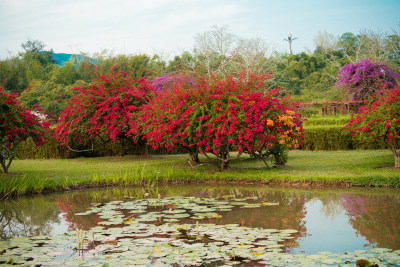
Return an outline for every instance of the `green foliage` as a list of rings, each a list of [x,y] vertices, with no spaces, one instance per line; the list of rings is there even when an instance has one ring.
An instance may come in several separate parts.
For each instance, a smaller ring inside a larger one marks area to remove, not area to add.
[[[70,61],[68,62],[67,62],[56,71],[54,76],[52,80],[56,83],[59,84],[66,86],[68,85],[72,85],[78,81],[80,77],[78,70],[75,63],[71,61]]]
[[[338,117],[320,117],[310,118],[303,122],[305,123],[302,123],[306,126],[326,125],[339,125],[344,126],[349,123],[350,116],[342,116]]]
[[[74,96],[77,92],[70,89],[76,87],[85,85],[86,83],[83,81],[78,80],[73,84],[65,85],[57,83],[53,81],[36,81],[32,82],[30,86],[22,93],[19,99],[25,105],[31,107],[35,105],[39,105],[43,109],[44,113],[48,115],[50,120],[57,121],[58,117],[63,109],[64,110],[67,105],[68,100]]]
[[[387,144],[381,140],[373,141],[375,140],[354,140],[349,132],[347,132],[344,130],[342,125],[318,125],[316,126],[309,126],[305,128],[304,137],[304,144],[301,145],[301,149],[308,150],[336,150],[359,149],[383,149],[387,148]]]
[[[320,54],[309,55],[304,52],[300,54],[288,56],[286,60],[282,60],[277,63],[277,74],[278,86],[282,87],[287,92],[296,95],[300,95],[303,90],[307,89],[311,92],[314,90],[327,90],[329,86],[333,85],[333,81],[324,72],[327,65],[326,61]]]
[[[107,71],[114,66],[118,66],[114,71],[123,71],[129,73],[133,79],[137,80],[143,77],[152,77],[162,73],[166,65],[166,64],[157,54],[152,57],[145,54],[140,54],[136,55],[121,55],[106,57],[101,57],[97,58],[97,64],[102,72],[106,72]]]
[[[20,143],[16,151],[16,158],[21,159],[49,159],[64,158],[68,158],[69,156],[65,147],[62,147],[52,136],[50,131],[46,137],[46,144],[40,146],[36,146],[32,139],[30,138]]]
[[[24,61],[18,57],[14,57],[12,58],[0,61],[0,83],[4,84],[4,88],[6,91],[13,92],[21,93],[26,89],[29,84],[29,80],[26,65]]]

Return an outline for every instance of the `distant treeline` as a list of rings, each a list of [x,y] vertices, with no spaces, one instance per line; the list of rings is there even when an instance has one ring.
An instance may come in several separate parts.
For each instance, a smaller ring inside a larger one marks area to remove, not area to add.
[[[55,121],[60,113],[65,107],[68,101],[75,93],[71,88],[90,83],[92,79],[90,72],[86,66],[96,65],[104,72],[117,63],[118,69],[129,73],[136,79],[146,76],[151,79],[166,73],[179,71],[211,73],[218,73],[222,75],[235,74],[241,71],[249,71],[261,74],[272,73],[269,88],[281,87],[281,95],[292,94],[294,98],[305,102],[314,101],[340,101],[344,97],[335,85],[338,70],[347,64],[367,58],[388,64],[392,69],[398,72],[400,65],[400,36],[398,32],[385,33],[366,30],[356,34],[348,32],[336,37],[327,33],[320,33],[315,39],[316,49],[312,52],[290,55],[286,53],[272,52],[266,42],[260,38],[244,39],[232,34],[227,26],[221,27],[214,26],[209,31],[195,35],[195,45],[191,51],[186,51],[168,60],[157,54],[114,55],[107,51],[91,55],[84,53],[78,55],[60,54],[54,54],[53,49],[45,50],[45,44],[37,40],[29,40],[22,44],[23,51],[17,56],[11,57],[0,61],[0,82],[7,91],[20,93],[20,101],[29,107],[39,106]],[[68,57],[68,61],[61,63]]]

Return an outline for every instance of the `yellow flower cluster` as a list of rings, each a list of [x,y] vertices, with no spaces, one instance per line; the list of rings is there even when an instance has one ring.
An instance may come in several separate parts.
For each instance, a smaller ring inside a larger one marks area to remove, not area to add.
[[[294,118],[290,115],[292,115],[295,113],[293,111],[287,110],[286,113],[290,116],[284,115],[281,116],[277,119],[286,126],[289,128],[284,132],[278,135],[279,143],[283,145],[283,144],[287,144],[287,145],[292,147],[295,148],[299,147],[299,143],[298,138],[294,138],[299,135],[300,129],[293,121]],[[294,132],[295,136],[290,138],[289,134]]]
[[[293,138],[289,136],[289,134],[291,131],[292,130],[288,130],[283,133],[278,135],[279,143],[283,145],[286,144],[291,147],[296,148],[300,147],[299,146],[299,142],[297,138]]]
[[[292,120],[293,120],[293,117],[292,116],[288,116],[284,115],[279,117],[279,121],[283,123],[285,125],[289,127],[294,127],[295,125]]]

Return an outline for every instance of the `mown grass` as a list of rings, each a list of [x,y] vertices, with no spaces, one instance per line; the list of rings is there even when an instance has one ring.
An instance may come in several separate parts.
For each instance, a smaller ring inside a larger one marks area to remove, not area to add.
[[[5,196],[40,192],[65,190],[84,187],[95,187],[117,185],[125,186],[142,184],[153,185],[160,183],[213,182],[264,183],[296,183],[341,184],[361,186],[400,186],[400,171],[393,168],[394,164],[394,158],[389,150],[355,150],[351,151],[290,151],[287,166],[269,169],[265,168],[264,162],[251,160],[245,157],[231,163],[231,168],[226,171],[219,171],[217,167],[209,165],[205,158],[200,159],[207,164],[192,168],[188,163],[188,155],[173,155],[141,157],[136,156],[116,157],[37,160],[15,160],[10,170],[12,173],[8,175],[0,175],[0,196]]]

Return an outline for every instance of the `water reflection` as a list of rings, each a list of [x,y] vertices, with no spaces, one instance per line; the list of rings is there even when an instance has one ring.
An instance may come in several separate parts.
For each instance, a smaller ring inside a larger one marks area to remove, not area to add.
[[[363,236],[368,240],[369,244],[375,244],[380,247],[385,247],[397,249],[400,249],[400,195],[379,195],[373,194],[366,196],[357,195],[344,193],[340,195],[344,200],[344,207],[349,217],[351,225],[357,230],[357,234]]]
[[[38,197],[34,198],[11,199],[0,202],[0,238],[3,240],[18,236],[30,236],[51,234],[54,226],[59,224],[62,220],[58,215],[62,212],[57,208],[56,201],[50,197]]]
[[[17,236],[49,235],[60,234],[70,230],[81,229],[87,230],[97,225],[102,220],[98,215],[86,216],[78,216],[74,214],[90,208],[93,203],[105,203],[109,201],[139,199],[147,197],[153,198],[171,196],[213,198],[220,198],[230,195],[238,199],[249,197],[258,197],[250,202],[278,202],[279,206],[265,206],[249,209],[234,207],[231,211],[219,212],[223,217],[204,219],[198,222],[221,224],[237,223],[245,226],[278,229],[294,229],[298,231],[294,238],[287,240],[284,244],[288,250],[297,253],[314,253],[320,251],[342,252],[372,247],[383,247],[395,249],[400,249],[400,194],[393,190],[348,189],[338,190],[309,190],[273,188],[221,186],[176,186],[172,187],[132,188],[78,192],[45,196],[7,200],[0,203],[0,238],[4,240]],[[196,223],[194,219],[186,219],[180,223]]]

